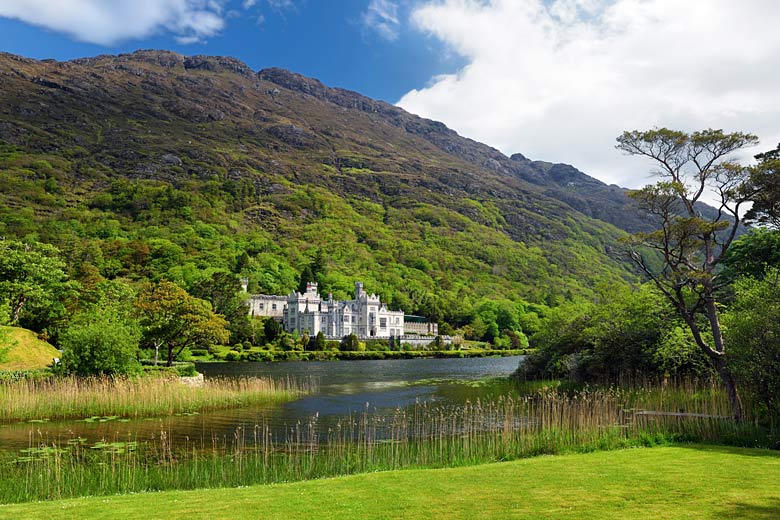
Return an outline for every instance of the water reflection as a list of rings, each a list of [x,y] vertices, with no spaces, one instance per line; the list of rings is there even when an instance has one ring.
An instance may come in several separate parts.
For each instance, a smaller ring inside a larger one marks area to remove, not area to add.
[[[197,368],[207,377],[256,376],[300,380],[313,379],[319,384],[317,393],[289,403],[221,410],[192,415],[184,414],[170,417],[127,420],[113,419],[104,422],[62,421],[47,423],[21,423],[0,425],[0,448],[14,450],[42,444],[61,443],[79,437],[87,439],[87,445],[102,441],[148,441],[157,439],[164,431],[174,445],[205,446],[231,442],[239,430],[251,436],[256,425],[268,425],[272,431],[281,434],[299,424],[306,424],[317,414],[317,429],[322,433],[348,415],[363,412],[390,417],[399,408],[409,407],[417,403],[431,403],[437,406],[456,407],[468,400],[491,398],[508,391],[507,385],[495,384],[484,385],[470,383],[484,378],[507,376],[516,369],[521,357],[498,358],[384,360],[377,361],[254,363],[223,363],[201,364]]]

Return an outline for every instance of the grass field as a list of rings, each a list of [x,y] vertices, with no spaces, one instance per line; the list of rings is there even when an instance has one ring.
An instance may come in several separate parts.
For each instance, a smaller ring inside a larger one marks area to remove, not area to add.
[[[216,519],[241,518],[283,519],[300,518],[319,519],[508,519],[512,518],[555,519],[767,519],[780,519],[780,491],[776,485],[780,476],[780,452],[705,446],[639,449],[534,458],[503,463],[448,469],[392,471],[286,484],[205,490],[146,493],[0,506],[0,518],[50,519],[95,518],[151,519],[156,518]]]
[[[8,332],[8,343],[12,346],[4,359],[0,359],[0,370],[27,370],[44,368],[50,365],[54,357],[60,357],[59,351],[50,344],[37,338],[36,333],[23,328],[2,326],[0,332]],[[5,343],[1,347],[6,347]]]

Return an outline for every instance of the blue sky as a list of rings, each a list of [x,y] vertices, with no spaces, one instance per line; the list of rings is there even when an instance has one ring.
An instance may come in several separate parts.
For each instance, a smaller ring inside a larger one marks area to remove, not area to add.
[[[394,24],[391,35],[381,31],[367,18],[370,0],[309,0],[293,2],[259,0],[244,9],[244,1],[234,0],[222,5],[220,10],[224,25],[222,29],[193,43],[179,43],[177,34],[164,28],[155,29],[150,36],[129,38],[107,45],[86,42],[67,33],[9,18],[0,18],[0,50],[38,59],[53,58],[61,61],[80,57],[129,52],[138,49],[167,49],[186,54],[228,55],[238,58],[255,70],[270,67],[281,67],[321,80],[326,84],[355,90],[371,97],[394,103],[411,89],[424,87],[433,76],[454,72],[463,64],[463,60],[448,50],[445,44],[402,23]],[[398,20],[407,16],[410,5],[395,2]]]
[[[762,143],[741,158],[774,148],[780,140],[780,71],[776,62],[780,52],[780,2],[763,0],[447,0],[0,0],[0,50],[36,58],[54,58],[59,60],[153,48],[174,50],[186,54],[230,55],[244,61],[252,68],[281,67],[396,104],[412,113],[443,122],[460,134],[496,147],[507,155],[518,152],[532,159],[568,163],[606,182],[634,188],[647,183],[649,164],[620,155],[614,148],[616,137],[626,130],[666,127],[690,131],[710,128],[757,133]]]

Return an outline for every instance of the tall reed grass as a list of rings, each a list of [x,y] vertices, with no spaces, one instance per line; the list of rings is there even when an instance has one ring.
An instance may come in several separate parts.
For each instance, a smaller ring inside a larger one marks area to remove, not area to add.
[[[262,378],[206,379],[201,387],[186,386],[177,378],[152,377],[130,378],[111,377],[81,378],[70,377],[4,382],[0,382],[0,422],[36,419],[64,419],[97,416],[144,417],[170,415],[190,411],[201,411],[291,400],[310,390],[310,385],[289,380],[278,381]]]
[[[676,441],[722,442],[730,439],[749,444],[760,438],[760,432],[750,425],[736,424],[727,416],[728,404],[723,393],[715,387],[682,388],[601,389],[566,392],[542,388],[532,395],[515,398],[506,396],[490,402],[473,401],[455,409],[421,404],[386,415],[359,412],[322,431],[317,416],[289,428],[283,435],[274,435],[268,424],[257,424],[249,433],[238,427],[231,439],[217,439],[173,447],[167,432],[161,431],[157,441],[143,445],[119,439],[98,448],[83,446],[77,441],[68,446],[36,445],[23,455],[1,462],[5,478],[0,479],[0,502],[10,502],[156,490],[231,486],[288,481],[400,468],[454,466],[513,459],[526,456],[660,444]]]

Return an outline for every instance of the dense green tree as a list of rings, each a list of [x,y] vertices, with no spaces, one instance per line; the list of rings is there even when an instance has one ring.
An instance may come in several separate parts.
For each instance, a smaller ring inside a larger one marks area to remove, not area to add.
[[[137,359],[141,334],[138,323],[118,316],[111,306],[105,307],[96,307],[77,313],[60,335],[59,344],[63,351],[62,360],[63,369],[67,372],[80,375],[123,374],[136,373],[140,367]]]
[[[756,156],[759,162],[750,172],[751,189],[757,193],[753,197],[753,204],[745,216],[748,221],[770,226],[780,229],[780,144],[776,149]]]
[[[325,336],[321,330],[316,335],[314,340],[312,343],[312,350],[319,351],[324,351],[326,348],[326,340]]]
[[[66,278],[64,262],[59,258],[59,251],[52,246],[40,243],[29,244],[13,240],[0,240],[0,297],[6,301],[9,306],[10,320],[11,324],[17,324],[23,316],[24,311],[29,310],[43,312],[48,308],[58,303],[63,291]]]
[[[646,131],[625,132],[618,139],[617,148],[628,154],[651,158],[658,168],[655,173],[663,180],[631,193],[631,197],[648,213],[659,228],[652,232],[634,234],[629,244],[631,258],[667,298],[690,329],[697,344],[719,374],[727,393],[735,419],[741,420],[743,415],[737,384],[728,364],[717,299],[724,282],[718,268],[737,233],[741,220],[741,209],[756,196],[750,181],[750,169],[728,160],[729,154],[758,142],[757,136],[741,133],[724,133],[721,129],[687,133],[663,128]],[[713,218],[705,218],[697,206],[706,194],[715,198],[717,213]],[[645,253],[648,248],[661,258],[661,267],[655,269]]]
[[[772,230],[764,228],[754,228],[748,233],[734,241],[723,261],[724,267],[724,276],[728,279],[735,279],[745,276],[757,278],[762,278],[766,269],[770,267],[780,267],[780,230]]]
[[[210,304],[206,301],[189,295],[185,290],[170,282],[164,281],[155,284],[147,284],[141,291],[135,304],[140,314],[144,341],[155,349],[155,361],[160,348],[165,349],[167,366],[172,366],[174,360],[181,354],[184,349],[198,346],[207,347],[214,343],[226,343],[229,338],[228,324],[224,318],[212,312]]]
[[[141,335],[140,325],[134,315],[132,305],[135,294],[130,286],[120,281],[108,281],[98,284],[96,290],[98,295],[95,301],[73,316],[59,337],[59,344],[63,351],[61,362],[64,372],[81,375],[126,374],[138,372],[140,368],[138,358]]]
[[[264,332],[265,340],[270,343],[276,341],[284,332],[281,324],[276,320],[272,318],[265,318],[264,323]]]
[[[538,349],[521,369],[529,378],[565,377],[583,381],[612,381],[624,376],[667,376],[690,374],[701,375],[707,372],[706,358],[696,346],[690,333],[679,333],[683,324],[663,296],[655,287],[648,285],[635,289],[620,286],[606,285],[599,288],[596,302],[569,302],[549,310],[532,339]]]
[[[763,412],[780,419],[780,268],[774,267],[769,269],[763,279],[747,277],[737,281],[735,289],[735,300],[724,317],[726,328],[726,336],[730,344],[730,354],[737,377],[753,396],[753,401],[759,408],[759,413]]]
[[[306,265],[301,272],[298,283],[297,290],[299,293],[304,294],[306,291],[307,285],[311,282],[315,282],[315,276],[310,266]]]
[[[235,274],[224,272],[215,272],[211,277],[196,283],[192,289],[192,295],[210,302],[215,313],[223,316],[228,322],[228,329],[230,333],[230,343],[238,343],[249,339],[250,332],[249,313],[248,306],[241,292],[241,284],[239,279]]]

